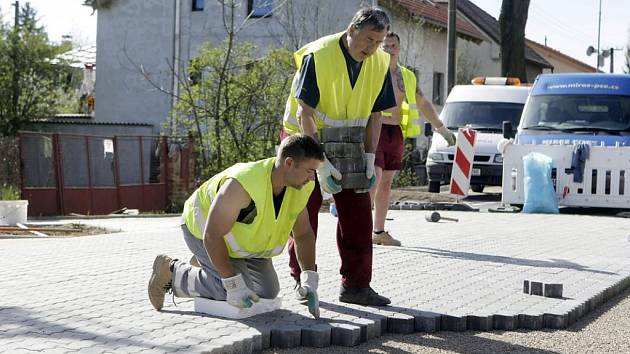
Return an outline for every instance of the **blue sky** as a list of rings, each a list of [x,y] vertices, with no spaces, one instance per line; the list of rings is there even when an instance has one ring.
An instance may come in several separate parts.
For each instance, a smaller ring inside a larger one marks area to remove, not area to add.
[[[597,48],[597,29],[599,0],[531,0],[526,31],[526,36],[530,39],[543,44],[547,36],[547,45],[594,67],[596,61],[595,56],[587,57],[586,48],[591,45]],[[91,16],[91,9],[81,5],[82,0],[28,0],[37,9],[41,20],[53,41],[60,41],[63,34],[71,34],[78,43],[85,45],[96,43],[96,14]],[[627,48],[629,40],[630,16],[630,0],[602,0],[601,48]],[[501,0],[471,0],[476,4],[497,19],[500,12]],[[5,22],[12,21],[13,15],[12,0],[0,0],[0,7]],[[622,50],[615,53],[615,72],[620,72],[625,62]],[[604,65],[605,71],[609,70],[609,58]]]

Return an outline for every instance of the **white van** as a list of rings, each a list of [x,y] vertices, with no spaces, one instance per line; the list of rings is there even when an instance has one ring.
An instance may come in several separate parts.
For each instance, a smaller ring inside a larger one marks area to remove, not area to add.
[[[529,87],[521,86],[517,78],[474,78],[471,85],[456,85],[449,95],[439,117],[448,129],[456,133],[458,128],[468,125],[478,131],[470,187],[475,192],[482,192],[485,186],[501,186],[502,180],[502,156],[497,149],[497,143],[502,139],[503,121],[510,121],[513,128],[517,127],[529,92]],[[434,133],[426,164],[430,192],[439,193],[440,185],[449,184],[455,151],[455,146],[448,147],[446,141],[438,134]]]

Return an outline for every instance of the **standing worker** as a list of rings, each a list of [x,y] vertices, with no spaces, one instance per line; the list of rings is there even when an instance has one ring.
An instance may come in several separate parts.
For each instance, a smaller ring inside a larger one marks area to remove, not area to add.
[[[315,173],[325,157],[320,145],[309,136],[295,135],[283,140],[275,157],[248,163],[239,163],[219,173],[200,186],[185,203],[182,218],[183,239],[201,267],[195,267],[164,255],[158,255],[153,264],[153,270],[148,287],[148,293],[151,304],[157,311],[163,307],[165,293],[171,289],[177,297],[201,297],[223,301],[240,308],[250,307],[261,298],[275,299],[279,291],[279,281],[270,258],[281,253],[292,230],[302,271],[300,275],[301,285],[300,292],[309,298],[309,310],[315,317],[319,317],[319,303],[317,299],[318,275],[315,270],[315,236],[310,224],[306,204],[314,187]]]
[[[431,102],[426,98],[418,87],[414,73],[398,63],[398,59],[400,51],[400,38],[395,32],[388,32],[383,45],[383,50],[390,54],[389,70],[391,74],[396,100],[396,107],[383,112],[382,125],[375,161],[377,182],[370,192],[374,205],[374,229],[372,237],[373,244],[397,246],[401,245],[400,241],[394,238],[385,230],[384,226],[389,206],[389,200],[392,182],[395,175],[401,168],[404,151],[404,138],[411,138],[420,134],[421,130],[417,106],[437,132],[443,136],[450,146],[455,144],[455,135],[444,126]]]
[[[318,180],[324,191],[332,194],[337,208],[338,218],[336,239],[341,259],[340,273],[342,277],[339,301],[363,305],[384,306],[390,303],[389,299],[376,293],[370,286],[372,271],[372,219],[369,189],[376,181],[374,170],[375,153],[381,126],[381,112],[396,105],[388,66],[390,56],[379,48],[389,28],[390,19],[382,9],[367,6],[358,11],[345,31],[321,38],[304,46],[294,54],[297,70],[288,100],[283,123],[285,132],[289,134],[303,133],[322,141],[326,149],[332,146],[321,134],[324,129],[343,131],[347,128],[357,129],[364,137],[362,141],[355,136],[347,138],[360,141],[346,146],[354,148],[358,145],[361,151],[345,156],[341,153],[336,156],[344,158],[349,165],[360,166],[361,170],[357,175],[367,181],[366,188],[342,188],[342,173],[325,156],[323,165],[317,170]],[[309,200],[308,208],[313,231],[317,234],[317,217],[322,201],[321,190],[316,186]],[[296,280],[296,289],[300,288],[300,264],[296,261],[294,245],[290,239],[289,248],[291,274]]]

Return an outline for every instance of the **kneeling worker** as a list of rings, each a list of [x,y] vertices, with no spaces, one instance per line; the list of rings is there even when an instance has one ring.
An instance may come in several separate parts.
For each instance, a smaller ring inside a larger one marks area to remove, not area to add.
[[[317,297],[318,275],[315,271],[315,236],[310,225],[306,204],[314,187],[315,172],[324,159],[323,150],[313,138],[298,134],[283,140],[275,157],[248,163],[239,163],[214,176],[199,187],[185,203],[182,219],[183,239],[201,266],[195,268],[188,263],[162,255],[156,257],[148,287],[148,294],[151,303],[156,310],[162,309],[166,292],[170,290],[178,297],[202,297],[215,300],[222,300],[240,308],[250,307],[261,298],[275,299],[279,291],[279,282],[270,257],[281,254],[292,230],[300,266],[304,271],[300,273],[302,291],[309,299],[309,312],[319,318],[319,303]]]

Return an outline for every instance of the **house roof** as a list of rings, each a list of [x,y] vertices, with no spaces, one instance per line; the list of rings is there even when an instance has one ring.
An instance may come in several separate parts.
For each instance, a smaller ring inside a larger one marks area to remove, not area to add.
[[[410,14],[421,17],[427,21],[427,23],[441,27],[446,28],[448,23],[448,8],[442,4],[427,0],[392,0],[388,3],[399,6],[408,11]],[[458,14],[456,20],[456,25],[458,34],[463,37],[474,41],[479,42],[485,39],[482,33],[477,30],[471,23],[462,16]]]
[[[492,40],[496,43],[500,44],[500,29],[498,20],[477,6],[471,0],[457,0],[457,9],[463,14]],[[526,44],[525,47],[525,60],[538,65],[544,68],[553,68],[553,65],[542,57]]]
[[[81,117],[71,117],[67,118],[48,118],[34,119],[29,121],[29,123],[45,124],[68,125],[91,125],[114,126],[139,126],[152,127],[153,125],[149,123],[129,122],[97,122]]]
[[[596,72],[596,68],[576,59],[559,51],[555,49],[531,40],[526,39],[526,43],[530,46],[535,50],[550,53],[560,57],[563,59],[568,61],[582,68],[586,71]]]

